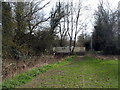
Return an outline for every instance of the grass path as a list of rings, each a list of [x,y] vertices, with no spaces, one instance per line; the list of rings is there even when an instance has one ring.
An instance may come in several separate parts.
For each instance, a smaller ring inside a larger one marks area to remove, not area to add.
[[[118,86],[118,61],[116,60],[97,60],[93,58],[87,57],[78,57],[78,58],[74,60],[69,63],[62,65],[59,67],[52,68],[52,69],[44,73],[39,75],[30,82],[21,86],[17,87],[20,88],[117,88]]]
[[[19,86],[21,86],[29,82],[30,82],[39,75],[48,71],[55,68],[63,66],[70,63],[70,62],[76,58],[76,56],[72,56],[70,57],[69,57],[65,59],[61,60],[63,61],[58,61],[57,63],[51,64],[46,65],[42,67],[34,68],[33,69],[20,74],[19,74],[12,78],[10,78],[2,82],[2,88],[4,89],[8,89],[15,88]]]

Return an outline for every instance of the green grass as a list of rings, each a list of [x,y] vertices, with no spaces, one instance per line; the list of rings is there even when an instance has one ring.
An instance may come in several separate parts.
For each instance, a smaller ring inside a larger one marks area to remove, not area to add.
[[[56,73],[51,74],[43,77],[39,79],[44,79],[44,80],[37,83],[40,83],[35,86],[38,88],[118,88],[118,61],[114,60],[97,60],[93,58],[87,57],[86,57],[84,61],[73,61],[68,65],[66,65],[62,67],[58,67],[54,69],[56,72]],[[63,71],[62,72],[60,75],[59,71]],[[58,74],[57,72],[58,71]]]
[[[63,61],[60,61],[54,64],[50,64],[42,67],[33,69],[24,73],[18,75],[13,78],[8,79],[3,82],[2,87],[4,89],[8,88],[6,89],[10,88],[8,89],[13,88],[14,88],[21,85],[25,84],[29,82],[34,78],[40,74],[41,74],[48,71],[48,70],[52,70],[51,69],[59,67],[65,65],[69,63],[75,58],[76,58],[76,56],[72,56]]]
[[[103,60],[95,59],[90,57],[86,57],[82,58],[84,60],[80,60],[79,58],[75,60],[76,56],[71,56],[73,57],[70,57],[65,60],[54,64],[50,64],[40,68],[36,68],[32,70],[19,75],[18,75],[12,79],[11,79],[4,81],[3,86],[5,88],[14,88],[22,85],[22,88],[24,88],[24,83],[26,86],[28,82],[31,83],[31,87],[40,88],[118,88],[118,61],[116,60]],[[39,76],[38,77],[34,80],[36,80],[35,82],[31,80],[37,76]],[[38,82],[37,80],[38,78]],[[29,88],[28,86],[27,88]],[[47,73],[44,73],[45,72]],[[30,82],[31,81],[33,82]]]

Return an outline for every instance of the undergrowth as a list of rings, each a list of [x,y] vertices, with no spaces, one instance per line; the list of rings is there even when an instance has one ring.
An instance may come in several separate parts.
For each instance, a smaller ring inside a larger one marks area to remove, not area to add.
[[[60,61],[56,63],[47,65],[42,67],[36,68],[29,71],[23,73],[15,76],[15,77],[8,79],[3,82],[2,87],[3,89],[7,89],[16,88],[14,87],[19,86],[25,84],[29,82],[34,78],[40,74],[41,74],[48,71],[48,70],[58,67],[62,66],[69,63],[70,62],[75,58],[76,58],[76,56],[72,56],[68,58],[67,57],[64,61]]]

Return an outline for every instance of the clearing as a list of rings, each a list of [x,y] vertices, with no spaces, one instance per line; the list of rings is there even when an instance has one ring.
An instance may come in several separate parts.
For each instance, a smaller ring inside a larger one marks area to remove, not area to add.
[[[81,57],[79,55],[76,59],[69,61],[71,62],[66,64],[58,67],[53,68],[50,70],[46,72],[39,75],[31,81],[25,84],[18,87],[19,88],[118,88],[118,60],[102,60],[89,57],[83,56],[85,57]]]

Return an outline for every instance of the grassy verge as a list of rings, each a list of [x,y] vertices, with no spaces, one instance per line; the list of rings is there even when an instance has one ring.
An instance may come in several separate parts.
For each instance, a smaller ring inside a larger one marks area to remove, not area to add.
[[[118,61],[116,60],[101,60],[88,57],[85,57],[82,61],[78,59],[78,60],[73,61],[69,64],[65,65],[64,66],[55,68],[54,71],[50,72],[46,75],[46,74],[42,76],[40,75],[38,79],[39,79],[35,86],[34,82],[33,81],[31,85],[30,83],[29,86],[37,88],[118,88]]]
[[[2,85],[3,90],[4,89],[9,88],[14,88],[21,85],[25,84],[29,82],[34,78],[40,74],[41,74],[48,71],[48,70],[58,67],[65,65],[69,63],[75,58],[76,58],[76,56],[72,56],[68,58],[63,61],[60,61],[54,64],[50,64],[42,67],[33,69],[24,73],[18,75],[13,78],[5,80]]]

